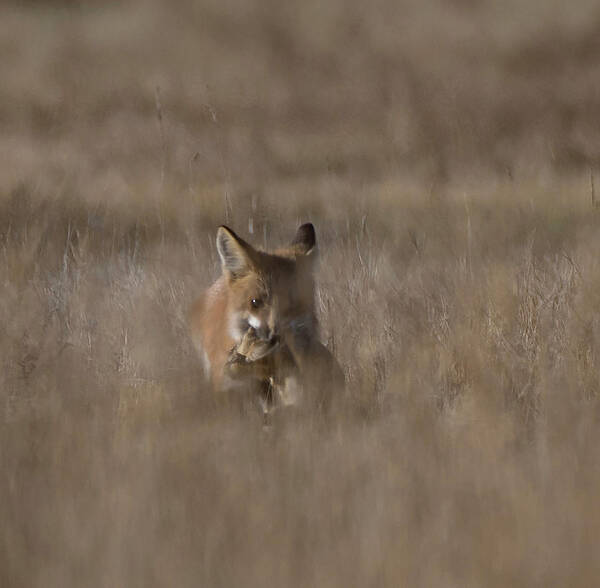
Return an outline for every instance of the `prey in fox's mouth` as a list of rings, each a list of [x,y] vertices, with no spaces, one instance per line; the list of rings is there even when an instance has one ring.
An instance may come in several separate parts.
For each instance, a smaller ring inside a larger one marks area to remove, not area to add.
[[[259,336],[256,328],[247,323],[246,328],[240,342],[235,348],[236,353],[244,357],[247,362],[251,362],[259,360],[269,355],[278,349],[280,345],[280,340],[279,336],[273,336],[268,339],[265,339]]]

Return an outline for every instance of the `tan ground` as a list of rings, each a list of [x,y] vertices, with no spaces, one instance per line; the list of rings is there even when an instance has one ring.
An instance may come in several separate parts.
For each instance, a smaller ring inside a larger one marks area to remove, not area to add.
[[[442,2],[225,0],[196,2],[3,2],[0,18],[0,585],[11,587],[293,586],[590,587],[600,578],[600,454],[600,211],[593,202],[600,199],[600,18],[596,2],[455,0]],[[204,393],[202,372],[187,335],[185,315],[191,301],[218,273],[214,230],[223,221],[257,244],[278,245],[306,220],[315,222],[321,249],[319,306],[325,340],[342,363],[349,385],[330,423],[315,417],[262,429],[257,415],[219,404]]]

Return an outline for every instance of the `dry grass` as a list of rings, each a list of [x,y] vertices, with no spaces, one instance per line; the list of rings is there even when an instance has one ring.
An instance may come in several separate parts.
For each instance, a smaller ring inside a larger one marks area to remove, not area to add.
[[[593,2],[488,2],[476,0],[417,2],[241,2],[155,2],[36,2],[5,4],[1,10],[0,171],[0,585],[13,587],[124,586],[592,586],[600,576],[598,496],[600,492],[600,210],[591,202],[590,173],[599,163],[600,16]],[[192,300],[216,276],[215,227],[225,221],[258,244],[280,244],[305,219],[316,223],[321,250],[318,300],[324,338],[347,372],[348,389],[329,422],[317,415],[262,431],[258,415],[220,405],[203,390],[203,374],[189,341],[185,315]]]

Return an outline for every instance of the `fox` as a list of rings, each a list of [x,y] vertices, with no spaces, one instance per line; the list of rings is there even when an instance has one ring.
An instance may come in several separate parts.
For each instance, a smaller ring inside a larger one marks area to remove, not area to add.
[[[282,406],[295,406],[312,403],[321,408],[328,408],[332,395],[345,387],[344,373],[334,356],[321,342],[315,304],[315,285],[314,272],[317,255],[316,234],[313,224],[305,223],[299,227],[290,245],[271,251],[264,251],[252,246],[225,225],[217,229],[216,244],[221,266],[221,276],[193,303],[190,314],[191,339],[204,365],[204,371],[215,394],[245,389],[258,401],[265,415]]]

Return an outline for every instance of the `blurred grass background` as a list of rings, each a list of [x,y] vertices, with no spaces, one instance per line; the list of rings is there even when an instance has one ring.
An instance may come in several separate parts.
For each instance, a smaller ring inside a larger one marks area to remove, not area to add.
[[[31,1],[2,3],[0,24],[0,586],[24,586],[594,586],[598,580],[600,394],[600,246],[597,174],[600,157],[600,12],[595,2],[449,0],[391,2],[171,1]],[[274,246],[290,238],[300,221],[314,221],[321,251],[318,303],[324,339],[345,369],[349,388],[330,421],[311,417],[263,431],[257,416],[209,397],[187,332],[188,305],[218,274],[214,229],[225,221],[257,245]]]

